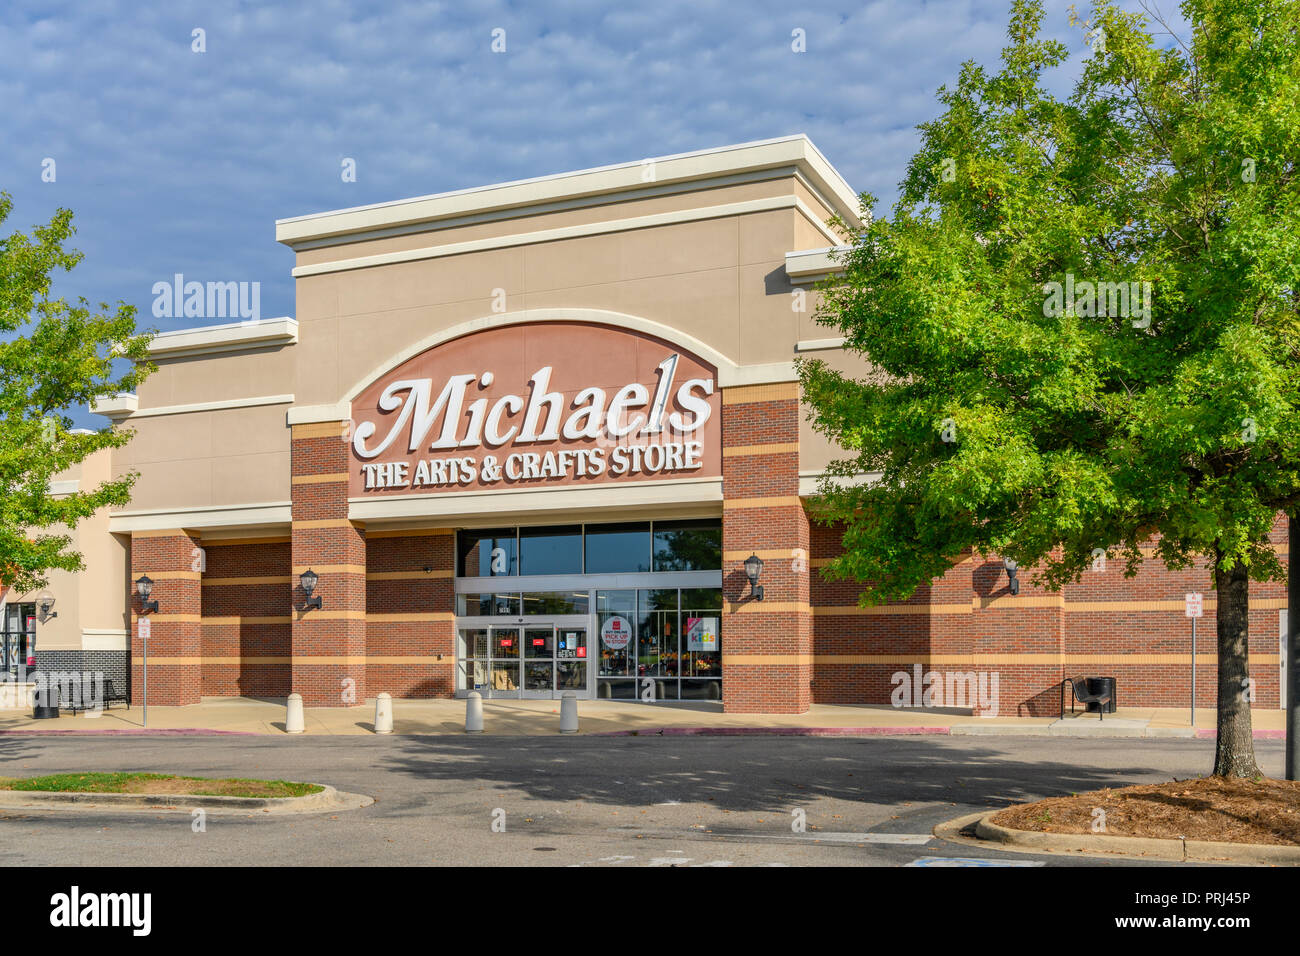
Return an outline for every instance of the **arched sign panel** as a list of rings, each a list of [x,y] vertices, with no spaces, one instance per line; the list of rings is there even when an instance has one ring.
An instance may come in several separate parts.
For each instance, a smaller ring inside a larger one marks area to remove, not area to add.
[[[547,322],[489,329],[441,344],[400,364],[365,389],[352,403],[350,496],[362,497],[560,487],[721,476],[720,395],[713,366],[665,340],[628,330],[578,322]]]

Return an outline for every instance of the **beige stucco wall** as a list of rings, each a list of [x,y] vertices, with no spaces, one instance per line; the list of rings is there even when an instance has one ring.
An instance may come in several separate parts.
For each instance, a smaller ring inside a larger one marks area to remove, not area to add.
[[[37,647],[42,650],[125,647],[128,622],[127,590],[129,573],[128,539],[109,533],[109,514],[106,508],[79,523],[71,533],[73,549],[81,553],[85,567],[81,572],[51,571],[47,588],[25,595],[7,595],[7,603],[34,602],[46,590],[55,598],[55,617],[37,624]],[[81,491],[89,490],[110,478],[112,465],[111,449],[104,449],[56,477],[55,481],[77,481]]]
[[[803,312],[792,308],[791,285],[784,271],[786,252],[831,244],[813,220],[829,218],[829,208],[788,169],[757,181],[683,189],[670,194],[606,201],[570,208],[495,214],[491,221],[433,225],[415,232],[300,250],[297,266],[315,266],[381,254],[512,236],[561,227],[594,227],[639,216],[680,213],[739,202],[797,199],[802,205],[776,208],[303,276],[296,280],[297,343],[157,360],[158,371],[139,388],[137,411],[123,422],[137,433],[132,443],[114,456],[114,467],[141,473],[126,514],[288,503],[290,496],[290,436],[284,403],[150,415],[159,408],[292,394],[294,406],[333,406],[394,361],[395,357],[438,332],[499,314],[497,290],[503,290],[505,315],[537,309],[592,309],[625,314],[654,322],[704,343],[742,367],[793,362],[797,341],[834,334],[812,322],[817,296],[810,292]],[[808,434],[800,443],[811,467],[819,467],[831,454],[819,436]]]

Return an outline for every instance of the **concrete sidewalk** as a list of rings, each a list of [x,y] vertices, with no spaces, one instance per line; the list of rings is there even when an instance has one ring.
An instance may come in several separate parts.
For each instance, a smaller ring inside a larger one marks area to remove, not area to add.
[[[805,715],[724,714],[718,702],[663,702],[651,704],[628,701],[591,700],[578,702],[581,734],[601,734],[875,736],[914,734],[1121,737],[1214,737],[1215,712],[1198,709],[1195,732],[1185,709],[1123,708],[1099,721],[1096,715],[979,718],[947,712],[898,709],[882,705],[813,705]],[[33,720],[30,710],[0,710],[0,734],[284,734],[284,699],[209,698],[194,706],[150,706],[146,729],[141,708],[115,705],[98,716],[65,714],[56,719]],[[487,700],[483,704],[486,733],[502,735],[548,735],[558,733],[560,701],[541,700]],[[451,699],[393,700],[395,733],[402,734],[463,734],[466,701]],[[373,734],[374,701],[369,699],[363,706],[305,709],[307,734]],[[1282,710],[1255,710],[1252,722],[1257,739],[1284,736]]]

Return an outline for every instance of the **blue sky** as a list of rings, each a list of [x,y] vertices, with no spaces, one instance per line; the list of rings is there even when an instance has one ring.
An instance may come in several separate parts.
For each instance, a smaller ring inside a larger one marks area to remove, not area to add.
[[[195,280],[260,282],[262,316],[294,314],[290,250],[274,242],[274,219],[794,133],[806,132],[853,186],[891,200],[917,140],[914,126],[936,115],[935,89],[953,81],[963,59],[995,64],[1004,39],[1008,0],[842,0],[813,4],[708,2],[422,3],[209,4],[6,0],[0,8],[0,187],[14,196],[16,209],[3,230],[28,229],[61,206],[73,209],[85,262],[58,287],[61,293],[138,306],[142,323],[164,329],[195,325],[194,319],[153,319],[151,286],[179,272]],[[1087,54],[1083,34],[1068,24],[1068,2],[1051,0],[1044,27],[1072,49],[1072,70]],[[357,182],[342,182],[343,159],[356,160]],[[795,29],[804,30],[806,53],[791,50]],[[54,159],[55,182],[41,181],[44,160]],[[497,28],[505,30],[505,53],[490,49]],[[205,31],[206,52],[194,52],[193,30]]]

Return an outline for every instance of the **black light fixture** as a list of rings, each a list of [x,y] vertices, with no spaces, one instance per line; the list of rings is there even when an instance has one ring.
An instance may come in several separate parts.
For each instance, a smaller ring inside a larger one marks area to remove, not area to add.
[[[57,612],[52,611],[56,600],[48,591],[41,593],[37,600],[38,616],[38,620],[43,623],[58,616]]]
[[[1018,595],[1020,589],[1020,585],[1017,576],[1018,568],[1018,564],[1014,559],[1006,558],[1004,561],[1004,566],[1009,578],[1009,590],[1011,595]]]
[[[309,569],[300,575],[300,585],[306,597],[306,601],[301,606],[301,610],[307,610],[312,608],[321,609],[323,604],[320,595],[312,596],[318,582],[318,575]]]
[[[751,587],[751,595],[758,601],[763,601],[763,588],[757,584],[762,572],[764,562],[753,552],[744,562],[744,569]]]
[[[159,609],[158,601],[150,601],[149,599],[152,592],[154,582],[146,575],[143,575],[135,581],[138,593],[141,599],[141,613],[157,612]]]

